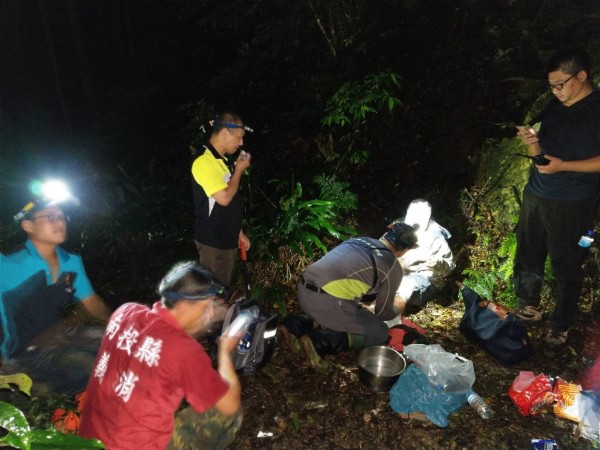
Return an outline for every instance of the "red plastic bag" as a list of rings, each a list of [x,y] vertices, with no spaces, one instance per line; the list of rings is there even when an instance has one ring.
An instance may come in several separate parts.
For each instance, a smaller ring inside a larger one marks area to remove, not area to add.
[[[397,351],[401,352],[404,350],[404,346],[415,343],[427,343],[426,334],[426,330],[403,317],[401,319],[401,323],[389,329],[389,340],[387,345]]]
[[[517,407],[520,414],[524,416],[537,415],[554,403],[554,396],[552,392],[552,385],[549,379],[543,373],[536,376],[531,372],[521,371],[512,384],[509,390],[509,395]]]

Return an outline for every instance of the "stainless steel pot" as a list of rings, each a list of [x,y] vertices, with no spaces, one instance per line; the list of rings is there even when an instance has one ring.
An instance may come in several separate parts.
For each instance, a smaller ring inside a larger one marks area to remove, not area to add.
[[[366,386],[377,392],[386,392],[391,388],[405,369],[407,364],[405,358],[402,354],[391,348],[386,346],[372,346],[362,349],[358,355],[359,380]]]

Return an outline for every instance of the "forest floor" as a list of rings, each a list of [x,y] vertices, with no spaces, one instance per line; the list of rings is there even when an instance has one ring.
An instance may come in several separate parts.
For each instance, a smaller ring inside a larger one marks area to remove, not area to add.
[[[559,377],[568,382],[577,382],[581,374],[600,354],[600,298],[592,280],[596,274],[586,277],[577,321],[570,333],[567,345],[557,351],[543,347],[543,337],[549,324],[545,321],[529,328],[535,352],[528,360],[510,367],[501,366],[479,346],[467,340],[459,330],[459,323],[464,311],[463,303],[455,290],[408,319],[425,329],[430,344],[440,344],[447,352],[456,353],[473,361],[476,377],[473,389],[486,399],[495,413],[490,420],[482,420],[468,404],[449,416],[447,427],[439,427],[433,423],[401,418],[389,405],[389,394],[373,392],[360,382],[355,355],[351,351],[326,357],[330,364],[327,372],[319,372],[312,368],[303,354],[279,346],[269,363],[259,373],[241,377],[243,392],[244,422],[230,449],[416,449],[420,450],[453,449],[506,449],[525,450],[531,448],[531,439],[554,439],[562,450],[591,449],[590,442],[577,436],[575,423],[557,416],[549,409],[539,416],[522,417],[508,395],[509,387],[520,371],[531,371],[537,374],[543,373],[550,377]],[[57,407],[66,405],[63,398],[16,402],[25,411],[32,426],[40,427],[47,423],[48,415]],[[298,310],[296,299],[288,299],[288,311]],[[553,306],[544,300],[541,305],[547,312]],[[465,252],[456,251],[458,261]]]
[[[355,355],[351,352],[326,357],[331,364],[326,372],[315,372],[304,356],[280,346],[271,360],[259,373],[242,378],[243,390],[244,424],[231,448],[294,449],[531,449],[531,439],[554,439],[561,449],[588,449],[592,447],[589,441],[577,436],[575,422],[556,416],[550,409],[537,416],[522,417],[508,395],[509,387],[520,371],[525,370],[573,382],[600,352],[597,330],[600,305],[600,299],[592,300],[590,291],[585,296],[577,323],[570,333],[567,345],[557,351],[543,347],[543,337],[548,325],[546,321],[529,329],[535,348],[534,355],[526,361],[511,367],[501,366],[479,346],[469,341],[459,332],[458,325],[465,309],[461,299],[448,299],[444,306],[431,303],[422,311],[408,318],[425,329],[430,343],[438,343],[447,351],[459,354],[473,361],[476,375],[474,390],[484,397],[495,413],[490,420],[482,420],[468,404],[449,416],[447,427],[439,427],[432,423],[402,418],[389,406],[389,394],[374,392],[360,383]]]

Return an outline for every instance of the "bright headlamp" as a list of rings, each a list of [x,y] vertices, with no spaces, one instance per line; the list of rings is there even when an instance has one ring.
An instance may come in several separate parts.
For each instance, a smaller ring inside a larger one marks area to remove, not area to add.
[[[48,180],[50,181],[42,182],[37,181],[31,184],[31,190],[36,197],[38,198],[26,204],[14,217],[15,222],[20,222],[28,218],[34,211],[52,206],[73,198],[64,182],[57,180]]]

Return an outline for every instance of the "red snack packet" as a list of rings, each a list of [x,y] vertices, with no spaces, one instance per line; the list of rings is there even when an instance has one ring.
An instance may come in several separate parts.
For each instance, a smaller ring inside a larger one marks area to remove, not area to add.
[[[552,385],[550,381],[544,374],[540,374],[534,377],[532,372],[521,372],[514,380],[509,390],[509,395],[517,407],[520,414],[524,416],[537,415],[554,403],[554,396],[552,392]]]
[[[569,383],[559,377],[557,377],[553,391],[556,402],[553,407],[555,415],[577,422],[581,421],[579,403],[578,398],[582,389],[581,386],[573,383]]]

